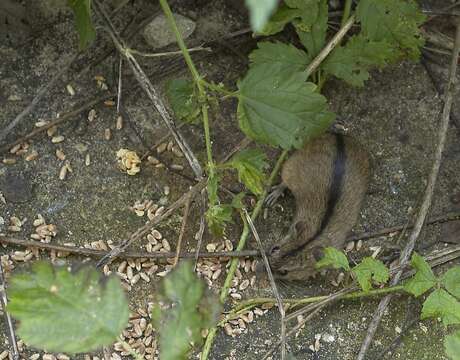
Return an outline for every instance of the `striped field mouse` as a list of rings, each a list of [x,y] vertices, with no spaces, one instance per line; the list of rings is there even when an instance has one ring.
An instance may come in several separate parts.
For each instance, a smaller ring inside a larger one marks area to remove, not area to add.
[[[349,137],[339,134],[332,134],[328,133],[307,143],[303,148],[293,153],[284,164],[281,173],[282,183],[269,195],[268,203],[272,204],[282,193],[286,188],[290,190],[296,200],[296,212],[292,223],[286,235],[268,248],[267,254],[275,278],[289,280],[304,280],[316,274],[315,264],[323,255],[322,248],[330,246],[341,249],[348,234],[355,223],[359,214],[361,204],[367,189],[370,170],[369,159],[366,152],[359,144]]]

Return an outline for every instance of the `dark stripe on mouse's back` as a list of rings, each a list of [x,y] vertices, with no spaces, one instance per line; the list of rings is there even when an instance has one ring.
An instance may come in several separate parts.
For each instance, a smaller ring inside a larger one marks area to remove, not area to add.
[[[342,192],[346,169],[346,165],[347,157],[344,138],[342,134],[335,134],[336,142],[336,154],[332,166],[332,173],[325,212],[322,219],[319,227],[315,234],[297,247],[292,249],[281,257],[283,258],[291,256],[304,249],[308,243],[312,242],[322,234],[326,228],[334,214],[334,211],[342,193]]]

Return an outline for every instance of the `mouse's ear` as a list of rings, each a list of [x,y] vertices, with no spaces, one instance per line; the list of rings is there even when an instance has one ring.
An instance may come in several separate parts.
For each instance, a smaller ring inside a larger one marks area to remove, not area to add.
[[[322,247],[317,246],[317,247],[312,248],[312,253],[315,260],[318,261],[324,257],[324,248]]]
[[[307,225],[305,221],[297,221],[295,225],[295,229],[298,236],[299,235],[303,233],[307,230]]]

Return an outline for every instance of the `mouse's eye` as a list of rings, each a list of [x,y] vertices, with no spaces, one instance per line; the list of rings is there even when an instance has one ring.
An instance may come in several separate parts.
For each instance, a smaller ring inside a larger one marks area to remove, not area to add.
[[[275,255],[279,254],[280,250],[280,246],[276,245],[272,246],[269,252],[270,252],[270,255]]]

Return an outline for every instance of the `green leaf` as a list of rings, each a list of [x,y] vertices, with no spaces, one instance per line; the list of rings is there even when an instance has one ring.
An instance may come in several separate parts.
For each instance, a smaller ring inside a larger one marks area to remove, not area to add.
[[[237,113],[241,130],[249,137],[259,142],[281,147],[288,150],[293,147],[300,148],[306,140],[313,138],[324,132],[334,119],[335,115],[326,110],[327,105],[324,97],[316,92],[316,86],[311,83],[306,83],[306,74],[279,70],[277,64],[262,64],[249,69],[244,79],[238,82],[239,94],[239,101]]]
[[[266,36],[275,34],[283,30],[286,25],[294,19],[302,15],[302,11],[299,9],[292,9],[283,4],[281,4],[277,11],[270,19],[260,31],[259,30],[257,34]]]
[[[267,41],[263,42],[258,42],[258,49],[252,51],[249,57],[252,67],[265,64],[269,66],[272,65],[277,68],[276,72],[288,72],[295,73],[304,71],[309,63],[309,59],[306,53],[303,51],[290,44],[286,44],[279,42],[270,42]]]
[[[259,149],[249,149],[238,152],[229,163],[230,166],[237,170],[239,181],[243,183],[250,191],[257,195],[261,195],[264,190],[264,185],[266,178],[263,170],[268,167],[267,159],[265,153]]]
[[[363,86],[365,80],[369,79],[369,74],[368,70],[372,67],[376,67],[380,68],[388,63],[396,60],[398,53],[394,47],[386,40],[376,41],[369,40],[362,35],[356,35],[349,39],[345,46],[341,46],[335,49],[323,63],[322,68],[328,73],[344,81],[353,86]]]
[[[445,337],[444,344],[445,350],[450,359],[455,360],[460,360],[460,331],[458,331],[454,333]]]
[[[429,295],[423,304],[421,316],[421,319],[441,317],[442,322],[445,326],[453,324],[460,324],[460,303],[451,295],[443,289],[436,289]]]
[[[321,51],[325,44],[326,38],[328,15],[328,5],[327,0],[320,0],[319,3],[315,5],[316,9],[316,14],[313,13],[314,9],[309,11],[304,9],[306,16],[303,16],[301,20],[297,19],[293,21],[296,31],[302,44],[307,50],[309,62]],[[308,14],[310,20],[306,23],[306,17]]]
[[[79,44],[80,50],[85,49],[95,38],[96,34],[91,19],[91,0],[68,0],[68,5],[70,6],[74,13],[76,21],[76,27],[79,34]]]
[[[365,292],[370,290],[372,287],[371,280],[377,283],[382,284],[387,282],[389,278],[389,270],[382,262],[371,257],[365,257],[362,262],[353,268],[352,271],[361,287]]]
[[[13,276],[9,290],[10,302],[7,309],[19,322],[18,335],[29,345],[52,352],[63,352],[74,353],[91,351],[114,342],[127,324],[129,317],[129,311],[126,299],[118,278],[112,276],[106,281],[101,281],[99,273],[91,268],[85,267],[74,273],[67,267],[53,268],[49,263],[39,262],[33,265],[31,272]]]
[[[198,123],[201,110],[195,91],[195,87],[192,81],[185,79],[171,79],[166,84],[166,95],[171,106],[177,118],[182,121],[189,123]]]
[[[266,0],[262,1],[258,0],[246,0],[246,6],[248,7],[250,15],[250,22],[252,30],[255,32],[261,31],[276,8],[278,0]]]
[[[441,282],[442,284],[448,292],[459,299],[460,299],[460,266],[454,266],[445,273],[441,278]]]
[[[420,54],[420,48],[424,42],[420,34],[419,27],[425,20],[425,16],[421,12],[415,1],[411,0],[360,0],[356,9],[356,15],[361,24],[363,34],[371,40],[376,41],[388,40],[390,44],[395,44],[402,54],[406,53],[408,57],[414,60],[418,59]]]
[[[231,206],[235,209],[242,209],[244,208],[243,199],[246,195],[246,193],[244,192],[240,192],[240,193],[234,196],[232,200]]]
[[[209,201],[210,205],[214,205],[218,203],[219,203],[218,193],[218,188],[219,176],[217,173],[213,173],[213,175],[210,174],[208,178],[207,188],[208,196]]]
[[[225,230],[226,223],[232,223],[232,206],[228,205],[219,204],[215,204],[209,206],[205,214],[208,226],[212,234],[216,236],[222,236]]]
[[[417,297],[424,293],[431,288],[436,285],[436,278],[431,268],[427,262],[423,258],[423,257],[414,252],[411,259],[411,264],[413,268],[417,271],[415,275],[404,284],[404,289],[408,292],[412,294]]]
[[[191,262],[187,261],[181,263],[178,267],[164,278],[161,284],[158,296],[158,303],[152,314],[153,320],[156,328],[161,329],[159,345],[160,347],[160,358],[163,360],[184,360],[188,358],[187,355],[191,348],[190,343],[199,344],[201,341],[201,330],[214,325],[220,312],[220,306],[218,301],[213,294],[207,291],[204,283],[195,275]]]
[[[326,247],[324,250],[324,257],[317,262],[315,266],[317,269],[331,266],[336,269],[342,268],[346,271],[350,270],[349,262],[346,256],[343,252],[332,247]]]
[[[311,31],[311,27],[317,20],[319,12],[319,2],[326,3],[326,18],[327,16],[327,0],[285,0],[286,5],[291,8],[295,8],[300,10],[300,14],[301,20],[299,26],[305,31]]]

